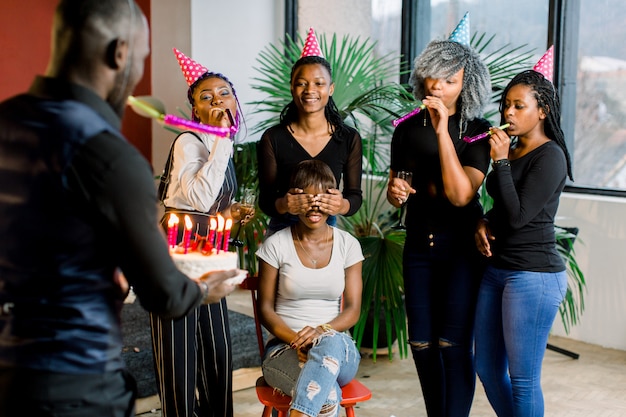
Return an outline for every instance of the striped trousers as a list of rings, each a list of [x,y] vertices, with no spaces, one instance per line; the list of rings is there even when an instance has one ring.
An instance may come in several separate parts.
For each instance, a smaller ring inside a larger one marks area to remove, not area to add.
[[[186,316],[175,320],[163,319],[153,314],[150,317],[154,362],[158,392],[160,397],[163,417],[233,417],[232,382],[232,354],[226,302],[223,298],[220,303],[200,306]]]

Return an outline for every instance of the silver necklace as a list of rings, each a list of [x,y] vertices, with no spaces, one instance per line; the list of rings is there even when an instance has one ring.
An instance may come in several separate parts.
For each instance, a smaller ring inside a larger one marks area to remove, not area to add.
[[[307,256],[311,262],[313,266],[314,269],[317,269],[317,263],[320,259],[314,259],[304,247],[301,241],[297,228],[295,228],[296,236],[297,239],[300,246],[303,251]],[[327,224],[327,229],[328,233],[326,235],[325,246],[328,246],[329,239],[330,233],[330,228]]]

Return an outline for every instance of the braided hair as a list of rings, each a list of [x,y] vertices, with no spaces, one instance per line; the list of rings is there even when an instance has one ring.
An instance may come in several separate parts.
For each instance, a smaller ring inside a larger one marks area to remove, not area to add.
[[[194,83],[189,86],[187,94],[188,100],[191,105],[194,106],[194,100],[193,95],[197,86],[204,80],[210,78],[219,78],[223,80],[228,83],[235,97],[237,104],[238,109],[235,120],[236,125],[239,126],[241,110],[241,106],[234,87],[231,81],[223,74],[209,71],[207,71],[197,79]],[[199,118],[192,111],[192,120],[196,122],[200,122]]]
[[[547,137],[555,142],[560,146],[564,153],[566,158],[568,176],[573,182],[573,176],[571,166],[571,158],[565,142],[565,138],[560,123],[560,102],[559,97],[553,84],[540,73],[534,70],[526,70],[515,76],[509,83],[503,92],[500,104],[501,123],[504,123],[504,104],[508,93],[511,88],[516,85],[524,85],[530,87],[539,106],[547,116],[544,122],[544,131]]]
[[[424,82],[426,78],[447,79],[464,68],[463,85],[459,102],[462,120],[470,121],[482,115],[484,107],[488,104],[491,96],[491,84],[490,75],[487,67],[476,52],[472,49],[455,41],[447,40],[434,40],[429,43],[424,50],[414,61],[414,69],[410,77],[409,83],[413,88],[413,95],[420,100],[425,96]]]
[[[332,128],[334,132],[341,134],[347,128],[332,96],[330,96],[324,110],[325,116],[329,124]],[[293,77],[297,69],[305,65],[322,65],[328,72],[332,80],[332,72],[330,64],[325,58],[318,56],[305,56],[297,60],[292,67],[290,78],[290,82],[293,82]],[[293,99],[290,103],[285,106],[280,115],[280,124],[287,127],[290,123],[298,121],[299,117],[299,111]]]

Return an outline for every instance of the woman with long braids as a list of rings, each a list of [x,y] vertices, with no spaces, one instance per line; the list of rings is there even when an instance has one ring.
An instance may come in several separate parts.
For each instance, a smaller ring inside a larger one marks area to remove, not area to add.
[[[487,190],[494,200],[493,207],[479,223],[475,236],[478,250],[489,259],[489,264],[480,285],[476,316],[476,368],[489,400],[499,417],[538,417],[544,414],[543,396],[540,382],[542,362],[550,330],[567,288],[566,267],[556,248],[554,222],[561,194],[568,176],[572,179],[571,164],[560,123],[560,107],[558,95],[551,81],[534,69],[517,74],[504,90],[500,106],[502,123],[510,124],[506,131],[492,127],[490,140],[493,169],[486,181]]]
[[[163,417],[182,416],[233,417],[232,382],[232,352],[226,298],[219,302],[198,307],[185,316],[176,320],[164,319],[151,313],[150,320],[157,386],[160,397]],[[167,230],[169,215],[174,212],[179,218],[179,242],[185,227],[184,216],[189,215],[201,234],[208,229],[210,216],[220,213],[237,221],[241,220],[240,204],[234,201],[237,190],[237,181],[232,157],[233,141],[230,137],[221,138],[216,135],[186,131],[176,137],[172,145],[165,172],[168,186],[159,193],[166,210],[160,224]],[[175,55],[188,85],[187,97],[192,107],[193,120],[209,126],[232,128],[231,132],[236,131],[242,119],[239,102],[233,85],[225,75],[209,70],[174,48]]]
[[[486,141],[466,142],[462,138],[486,132],[491,124],[480,116],[491,95],[489,72],[479,56],[464,40],[469,41],[469,34],[449,39],[432,41],[415,61],[411,82],[415,95],[425,106],[424,110],[399,124],[393,134],[391,148],[391,169],[387,192],[387,200],[396,207],[408,199],[406,210],[406,238],[403,255],[403,271],[409,342],[419,379],[428,417],[468,417],[474,394],[476,377],[473,362],[473,329],[476,298],[481,276],[484,271],[484,261],[476,249],[473,238],[476,222],[484,215],[477,193],[489,168],[489,146]],[[409,171],[413,173],[411,186],[396,176],[399,171]]]
[[[362,170],[362,145],[359,133],[344,123],[332,98],[334,88],[330,63],[322,56],[314,32],[310,29],[301,58],[293,65],[291,73],[291,91],[293,100],[282,110],[279,124],[266,130],[258,144],[259,190],[259,205],[262,211],[270,217],[268,235],[297,222],[297,215],[305,213],[314,207],[329,216],[329,224],[335,225],[337,215],[349,216],[357,212],[362,202],[361,178]],[[335,188],[329,189],[315,197],[306,195],[299,189],[290,189],[289,182],[292,172],[298,163],[310,159],[320,160],[330,166],[338,185],[343,181],[343,192]]]

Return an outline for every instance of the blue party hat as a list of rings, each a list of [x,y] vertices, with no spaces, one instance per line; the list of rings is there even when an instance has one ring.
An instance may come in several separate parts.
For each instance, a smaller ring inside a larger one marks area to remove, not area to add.
[[[470,21],[469,12],[466,12],[464,16],[450,35],[449,40],[454,41],[461,44],[470,47]]]

